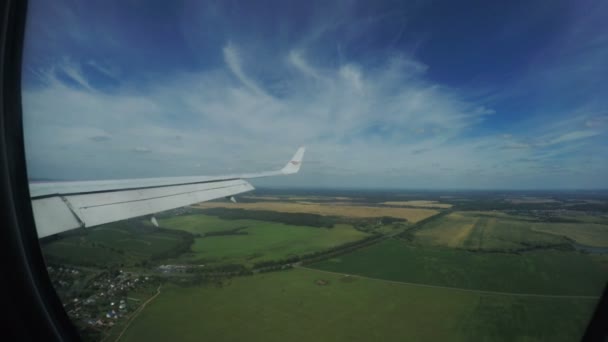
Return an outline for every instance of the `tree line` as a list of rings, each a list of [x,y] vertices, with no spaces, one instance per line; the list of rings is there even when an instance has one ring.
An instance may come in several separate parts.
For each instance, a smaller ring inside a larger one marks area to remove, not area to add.
[[[276,269],[282,269],[281,266],[290,265],[297,263],[308,264],[324,260],[331,257],[350,252],[356,249],[364,247],[375,243],[385,238],[384,236],[379,234],[374,234],[363,239],[352,242],[342,244],[325,250],[308,253],[301,255],[297,255],[282,259],[257,262],[253,265],[253,269],[260,270],[258,271],[269,269],[275,270]]]
[[[237,208],[209,208],[207,209],[196,210],[203,214],[214,216],[224,219],[230,220],[247,219],[282,223],[292,225],[300,225],[324,228],[333,228],[334,224],[339,223],[338,217],[324,216],[316,214],[304,213],[290,213],[273,211],[255,210],[248,210]]]
[[[238,227],[233,229],[220,231],[213,231],[204,233],[204,237],[220,236],[237,235],[248,235],[248,232],[244,231],[243,230],[249,227],[245,226],[241,226],[243,227]]]

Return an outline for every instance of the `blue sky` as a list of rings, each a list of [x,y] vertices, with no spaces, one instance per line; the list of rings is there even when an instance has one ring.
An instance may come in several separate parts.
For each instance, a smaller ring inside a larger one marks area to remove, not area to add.
[[[392,1],[388,2],[324,1],[52,1],[30,0],[23,65],[23,104],[29,177],[71,180],[218,174],[279,168],[301,144],[308,147],[301,175],[258,181],[256,185],[335,187],[520,189],[608,187],[608,21],[608,3],[601,1],[507,1],[501,4],[485,1]]]

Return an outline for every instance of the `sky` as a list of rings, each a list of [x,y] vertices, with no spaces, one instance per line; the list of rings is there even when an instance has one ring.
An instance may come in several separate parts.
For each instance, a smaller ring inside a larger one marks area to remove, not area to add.
[[[253,181],[258,186],[334,188],[453,189],[608,189],[608,11],[607,1],[319,1],[109,1],[30,0],[22,69],[22,92],[27,165],[30,179],[85,180],[220,174],[268,170],[282,167],[300,145],[308,147],[300,174]]]

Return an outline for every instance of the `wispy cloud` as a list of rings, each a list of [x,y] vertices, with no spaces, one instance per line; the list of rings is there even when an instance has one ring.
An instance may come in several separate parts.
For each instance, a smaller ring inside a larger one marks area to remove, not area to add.
[[[309,182],[321,175],[329,179],[346,175],[348,183],[369,177],[376,179],[386,173],[390,182],[398,181],[402,186],[433,185],[420,179],[465,180],[471,184],[483,172],[490,178],[493,165],[514,162],[513,166],[522,165],[520,171],[510,170],[513,175],[530,169],[530,163],[541,169],[550,154],[535,154],[534,150],[594,137],[600,133],[590,130],[546,132],[535,142],[520,142],[518,137],[505,133],[499,136],[467,137],[466,133],[493,111],[467,101],[448,89],[429,84],[418,71],[413,75],[391,63],[384,68],[364,75],[353,65],[324,71],[327,81],[310,90],[306,74],[294,80],[290,91],[281,98],[258,97],[254,82],[240,66],[236,69],[242,82],[239,86],[215,71],[180,76],[152,87],[149,94],[132,93],[104,94],[94,89],[68,87],[51,74],[50,86],[25,92],[27,144],[33,171],[50,170],[43,165],[55,164],[59,161],[77,177],[82,177],[88,158],[95,158],[101,176],[150,176],[150,165],[155,165],[155,172],[164,175],[220,172],[230,168],[241,170],[276,166],[300,144],[310,144],[309,156],[319,162],[308,165],[304,172],[316,177],[305,177]],[[185,127],[184,120],[166,121],[173,113],[173,108],[184,108],[191,122]],[[240,166],[239,160],[244,157],[259,161]],[[226,58],[226,66],[234,73],[234,59]],[[94,157],[81,155],[86,151],[97,151]],[[103,147],[87,144],[87,140],[95,143],[104,142]],[[128,152],[135,152],[146,159],[139,160]],[[521,153],[503,153],[505,147]],[[474,173],[470,165],[479,165]],[[529,157],[528,162],[515,162]],[[442,167],[433,167],[438,160]]]
[[[292,50],[289,54],[288,57],[289,62],[301,72],[305,75],[317,79],[322,79],[322,76],[311,66],[308,63],[304,58],[301,51]]]
[[[272,44],[241,32],[237,34],[225,28],[206,40],[222,40],[199,48],[191,30],[182,29],[189,45],[203,61],[193,66],[170,54],[160,57],[176,63],[158,72],[150,62],[152,71],[133,73],[142,59],[113,60],[56,56],[41,67],[37,64],[24,69],[32,85],[24,87],[24,114],[28,168],[32,176],[48,178],[114,178],[206,174],[249,171],[280,167],[298,145],[308,145],[306,161],[300,175],[261,183],[310,186],[456,187],[516,187],[559,186],[576,174],[573,186],[607,185],[605,175],[608,171],[606,136],[608,125],[601,101],[584,100],[557,108],[530,101],[521,101],[513,88],[520,84],[523,91],[539,88],[533,73],[507,85],[500,96],[478,96],[487,89],[472,89],[439,82],[433,76],[433,66],[410,54],[390,50],[372,58],[360,51],[339,50],[338,56],[327,53],[327,46],[320,43],[329,40],[333,49],[342,44],[364,41],[366,32],[352,24],[381,25],[382,20],[352,21],[346,15],[321,20],[318,26],[299,32],[293,40],[286,28],[284,42]],[[137,53],[129,44],[144,44],[146,40],[121,40],[121,34],[109,34],[114,39],[101,39],[104,48],[119,46],[127,53]],[[86,68],[92,68],[115,83],[108,89]],[[515,109],[505,105],[498,98],[520,101]],[[395,26],[397,37],[406,36],[403,24]],[[80,36],[71,38],[74,44],[91,44]],[[523,111],[509,120],[504,120],[511,110]],[[348,36],[348,42],[329,39]],[[95,35],[84,28],[80,35]],[[551,74],[543,69],[540,74]]]
[[[337,162],[345,166],[352,164],[353,169],[368,172],[374,168],[372,160],[382,156],[387,159],[378,164],[394,167],[405,163],[391,155],[389,151],[425,151],[455,137],[465,128],[475,126],[488,111],[480,111],[478,105],[459,99],[457,94],[437,87],[407,73],[408,69],[390,64],[374,73],[364,74],[354,63],[325,71],[326,82],[318,83],[312,88],[306,75],[293,79],[290,90],[280,98],[257,95],[261,90],[230,52],[225,61],[230,72],[238,76],[241,83],[236,85],[218,70],[176,77],[161,84],[147,86],[150,92],[145,94],[129,91],[107,94],[95,89],[70,87],[59,80],[57,72],[49,74],[48,86],[25,91],[26,126],[28,130],[28,150],[48,151],[39,163],[62,160],[68,168],[77,169],[83,159],[72,158],[59,147],[73,143],[77,137],[72,131],[91,126],[100,132],[112,132],[112,140],[107,133],[90,134],[85,138],[93,142],[106,141],[105,154],[97,155],[109,164],[130,146],[150,146],[133,151],[157,154],[161,158],[183,159],[184,164],[192,164],[191,158],[201,159],[205,155],[217,165],[229,164],[229,159],[251,154],[258,160],[275,160],[290,153],[291,149],[301,144],[312,144],[311,155],[323,155],[321,164],[310,167],[325,172],[323,168]],[[184,119],[169,121],[175,108],[181,108]],[[61,137],[55,137],[57,125],[63,125]],[[88,148],[84,139],[78,147],[84,150]],[[347,153],[357,153],[356,159]],[[227,51],[237,50],[233,45]],[[310,66],[310,72],[318,72]]]
[[[234,45],[229,43],[223,49],[224,58],[227,66],[230,70],[242,83],[245,86],[250,90],[259,95],[264,95],[265,93],[255,82],[246,75],[242,69],[241,60],[238,50]]]
[[[557,137],[548,142],[549,145],[557,144],[567,142],[583,139],[599,135],[601,133],[597,131],[587,130],[580,130],[578,131],[568,132]]]

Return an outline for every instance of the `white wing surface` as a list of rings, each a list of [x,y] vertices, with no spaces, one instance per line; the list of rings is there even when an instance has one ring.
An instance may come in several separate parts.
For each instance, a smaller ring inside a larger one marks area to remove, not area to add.
[[[256,173],[219,176],[177,177],[95,181],[65,182],[30,183],[30,193],[36,226],[39,238],[45,237],[75,228],[89,227],[177,208],[192,204],[230,196],[253,190],[253,186],[244,179],[293,174],[299,172],[305,149],[301,146],[290,161],[280,170]]]

